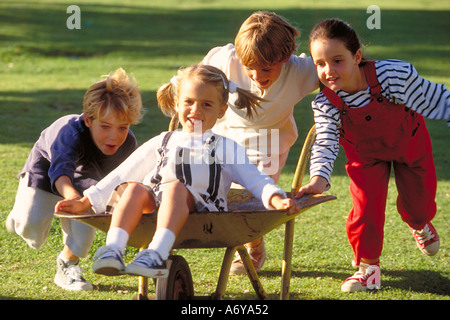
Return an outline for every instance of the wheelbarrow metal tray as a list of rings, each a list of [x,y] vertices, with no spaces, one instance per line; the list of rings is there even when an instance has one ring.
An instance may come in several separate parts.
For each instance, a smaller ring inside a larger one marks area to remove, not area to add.
[[[228,198],[229,211],[223,212],[191,212],[186,223],[178,236],[174,245],[173,249],[190,248],[217,248],[238,246],[255,240],[279,226],[294,218],[300,213],[326,201],[334,200],[335,196],[325,195],[307,195],[298,200],[300,211],[293,215],[288,215],[288,210],[266,210],[260,201],[254,197],[246,190],[235,189],[230,191]],[[135,231],[131,235],[127,245],[138,248],[148,247],[156,228],[156,212],[144,214]],[[109,230],[112,215],[106,214],[91,214],[77,215],[58,212],[54,215],[59,217],[75,219],[105,232]]]

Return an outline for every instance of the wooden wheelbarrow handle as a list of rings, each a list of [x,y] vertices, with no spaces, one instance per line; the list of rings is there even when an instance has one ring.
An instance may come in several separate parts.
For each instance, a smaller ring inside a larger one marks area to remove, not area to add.
[[[285,300],[289,299],[291,269],[294,233],[295,219],[292,219],[286,222],[285,227],[284,257],[282,267],[282,275],[280,299]],[[315,141],[316,135],[316,125],[314,124],[308,133],[304,143],[302,149],[297,165],[294,176],[291,188],[291,192],[293,196],[298,192],[302,185],[303,178],[310,159],[311,149]]]

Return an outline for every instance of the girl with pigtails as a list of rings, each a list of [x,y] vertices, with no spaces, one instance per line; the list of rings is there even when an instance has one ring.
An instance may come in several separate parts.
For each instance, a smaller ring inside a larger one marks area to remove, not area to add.
[[[154,278],[167,277],[168,273],[166,262],[175,240],[190,212],[196,211],[217,212],[227,210],[226,196],[233,181],[244,186],[268,208],[295,210],[293,201],[287,198],[285,192],[274,184],[273,180],[267,175],[261,172],[248,160],[245,150],[234,141],[213,133],[211,129],[219,118],[223,116],[227,108],[229,92],[238,93],[239,105],[250,117],[259,106],[259,99],[249,92],[237,87],[235,83],[228,81],[224,73],[215,67],[204,65],[196,65],[179,71],[177,76],[158,90],[157,97],[159,106],[166,115],[177,116],[183,130],[164,132],[148,141],[139,148],[123,163],[95,186],[85,191],[83,199],[62,201],[56,205],[56,210],[74,213],[92,208],[96,213],[105,212],[112,214],[111,224],[107,234],[106,245],[97,251],[93,268],[96,273],[110,275],[128,274]],[[144,212],[151,212],[158,208],[157,225],[156,231],[147,249],[140,251],[133,262],[125,267],[122,256],[130,235],[136,227]]]

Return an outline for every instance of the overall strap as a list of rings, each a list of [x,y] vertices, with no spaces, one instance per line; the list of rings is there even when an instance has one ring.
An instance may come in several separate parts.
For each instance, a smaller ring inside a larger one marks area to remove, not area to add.
[[[322,91],[322,92],[325,96],[330,102],[333,106],[337,107],[341,112],[348,108],[348,107],[342,99],[332,90],[327,87],[324,87]]]
[[[165,155],[165,150],[169,140],[172,135],[175,131],[168,131],[164,136],[162,141],[161,146],[158,150],[158,152],[160,156],[155,174],[151,179],[151,187],[155,187],[162,179],[161,174],[160,176],[160,171],[164,161]]]
[[[216,156],[218,151],[216,151],[219,141],[221,138],[220,136],[212,135],[207,142],[210,147],[211,157],[212,159],[214,156],[214,162],[209,164],[209,185],[207,189],[208,194],[210,194],[210,198],[214,203],[219,192],[220,184],[221,172],[222,168]]]
[[[176,177],[181,183],[189,185],[192,185],[192,175],[190,163],[190,149],[179,147],[177,147],[177,160],[175,166],[175,171]]]
[[[170,138],[175,131],[168,131],[163,138],[162,145],[161,143],[161,148],[159,149],[163,150],[165,149]]]
[[[375,61],[367,61],[363,66],[366,79],[367,82],[370,88],[371,95],[374,97],[380,96],[381,92],[381,86],[378,80],[377,73],[376,75]]]

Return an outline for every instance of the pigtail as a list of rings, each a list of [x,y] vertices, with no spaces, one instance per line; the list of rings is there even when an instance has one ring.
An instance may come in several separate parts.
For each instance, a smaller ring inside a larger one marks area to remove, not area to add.
[[[175,91],[175,86],[173,82],[170,82],[163,85],[158,89],[157,94],[157,101],[159,106],[163,113],[167,116],[172,117],[177,114],[176,113],[175,96],[174,89]]]
[[[265,100],[261,98],[249,91],[244,89],[240,88],[237,83],[227,79],[224,73],[220,71],[221,73],[221,78],[223,82],[226,93],[227,92],[226,96],[228,101],[228,93],[237,93],[238,97],[235,102],[235,106],[239,109],[246,109],[246,117],[251,120],[255,114],[257,116],[257,109],[261,107],[260,102]]]
[[[236,90],[237,95],[238,93],[238,98],[235,103],[235,106],[239,109],[246,109],[246,114],[247,118],[251,120],[256,115],[257,115],[258,108],[261,108],[260,102],[265,100],[259,97],[247,90],[237,87]]]
[[[176,93],[176,88],[179,88],[184,79],[188,79],[192,77],[208,83],[214,84],[220,92],[222,105],[227,105],[230,93],[236,93],[238,97],[234,105],[239,109],[245,109],[247,118],[253,119],[253,116],[257,114],[257,109],[261,108],[260,101],[266,101],[249,91],[239,87],[235,82],[229,81],[223,71],[215,67],[208,65],[195,65],[179,71],[177,76],[173,77],[169,83],[164,85],[158,90],[157,95],[158,104],[163,112],[165,114],[172,117],[176,115],[175,102]]]

